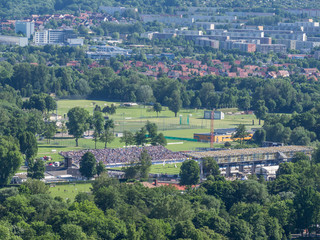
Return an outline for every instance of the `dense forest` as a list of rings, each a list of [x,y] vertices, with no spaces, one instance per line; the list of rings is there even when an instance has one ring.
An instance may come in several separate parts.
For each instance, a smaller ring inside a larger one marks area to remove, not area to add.
[[[47,1],[35,0],[17,0],[13,1],[0,1],[0,17],[5,18],[19,18],[29,16],[32,14],[53,14],[57,12],[71,12],[76,13],[80,11],[97,11],[100,6],[121,6],[134,7],[138,8],[140,13],[173,13],[178,7],[182,8],[188,6],[203,6],[227,8],[238,8],[245,11],[249,10],[262,11],[266,11],[266,8],[279,8],[277,9],[286,8],[319,8],[320,6],[318,1],[308,0],[302,2],[298,2],[293,0],[278,1],[267,1],[267,0],[258,2],[255,0],[242,1],[236,0],[221,1],[213,0],[208,1],[196,0],[189,1],[179,0],[150,0],[146,1],[138,0],[129,0],[131,1],[123,0],[79,0],[51,0]]]
[[[318,190],[319,184],[319,151],[316,151],[312,161],[303,154],[296,154],[292,163],[283,163],[280,167],[275,181],[266,183],[263,179],[252,178],[246,181],[227,181],[217,173],[208,176],[206,180],[196,189],[189,188],[182,194],[173,187],[167,187],[147,188],[140,183],[128,184],[102,175],[92,183],[92,191],[88,193],[79,193],[76,197],[74,202],[66,201],[60,197],[52,198],[48,193],[50,187],[37,180],[29,180],[18,187],[4,188],[0,189],[0,239],[7,239],[137,239],[214,239],[249,240],[268,239],[272,240],[289,239],[292,233],[299,233],[306,229],[312,230],[318,220],[320,211],[318,204],[320,197]]]

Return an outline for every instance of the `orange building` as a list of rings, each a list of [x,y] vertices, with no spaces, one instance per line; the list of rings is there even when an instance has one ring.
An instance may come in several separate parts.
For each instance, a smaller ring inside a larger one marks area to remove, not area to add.
[[[233,139],[232,137],[236,130],[235,128],[232,128],[228,129],[216,129],[214,132],[214,141],[215,143],[228,142],[226,141],[241,140],[238,138]],[[211,133],[194,133],[194,139],[200,142],[210,142],[211,138]],[[249,132],[249,135],[243,140],[249,140],[252,138],[253,134],[253,132]]]

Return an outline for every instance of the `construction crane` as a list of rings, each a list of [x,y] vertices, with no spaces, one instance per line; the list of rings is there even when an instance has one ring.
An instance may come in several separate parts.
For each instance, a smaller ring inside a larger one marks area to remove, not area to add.
[[[211,112],[211,135],[210,144],[210,148],[213,149],[214,137],[214,114],[215,110],[214,108]]]

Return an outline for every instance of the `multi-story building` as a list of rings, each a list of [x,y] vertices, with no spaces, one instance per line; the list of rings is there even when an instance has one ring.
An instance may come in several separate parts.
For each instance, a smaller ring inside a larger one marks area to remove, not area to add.
[[[287,49],[286,45],[282,44],[258,44],[257,47],[257,52],[268,53],[272,52],[279,53],[286,53]]]
[[[226,12],[225,14],[228,16],[246,17],[260,17],[271,16],[275,16],[275,13],[259,12]]]
[[[57,44],[68,44],[68,39],[76,39],[76,35],[73,32],[73,30],[41,30],[43,31],[39,31],[35,32],[35,33],[34,41],[36,45]]]
[[[155,14],[153,15],[140,15],[141,18],[143,22],[151,22],[155,21],[167,24],[185,25],[189,25],[193,24],[194,20],[192,17],[185,18],[181,15],[159,15]]]
[[[128,49],[118,48],[120,47],[108,46],[93,46],[89,49],[91,49],[95,48],[96,50],[95,52],[91,51],[88,51],[87,54],[88,58],[100,60],[105,59],[110,59],[111,57],[115,57],[119,55],[128,56],[131,54],[132,50]]]
[[[286,39],[302,41],[306,41],[307,39],[306,33],[302,32],[297,32],[286,30],[264,30],[264,32],[266,35],[275,39]]]
[[[26,37],[22,37],[8,36],[0,35],[0,44],[7,45],[16,45],[22,47],[23,47],[28,45],[28,38]]]
[[[309,17],[320,17],[320,9],[287,9],[286,11],[296,15],[301,15],[299,16],[305,15]]]
[[[235,42],[232,47],[234,48],[232,49],[237,49],[243,52],[255,52],[256,50],[256,44],[252,43],[240,42]]]
[[[228,41],[220,42],[220,49],[231,50],[235,50],[235,49],[240,51],[247,52],[255,52],[256,50],[256,44],[251,42],[247,42],[244,40],[230,40]]]
[[[34,22],[18,21],[16,21],[15,24],[15,33],[19,34],[20,33],[21,33],[29,39],[31,38],[31,37],[34,33]]]
[[[46,30],[42,31],[39,31],[35,32],[34,39],[35,44],[39,45],[44,44],[48,44],[48,31]]]
[[[237,30],[233,29],[232,31],[229,31],[221,29],[217,29],[213,30],[207,30],[207,33],[210,33],[210,35],[219,36],[229,36],[230,38],[235,37],[249,38],[247,37],[255,38],[259,38],[264,37],[264,33],[263,31],[255,30],[250,30],[242,29]]]
[[[203,28],[205,30],[214,30],[215,28],[215,27],[214,23],[208,22],[196,22],[193,24],[197,26],[197,28]]]
[[[294,50],[296,49],[296,42],[297,42],[296,40],[284,39],[277,39],[276,42],[278,44],[282,44],[286,45],[287,49]]]
[[[207,38],[199,38],[195,39],[195,44],[199,46],[206,47],[210,47],[214,48],[219,49],[219,41],[217,40],[215,40]]]
[[[133,8],[119,7],[112,7],[104,6],[100,6],[99,9],[104,12],[109,13],[107,14],[113,15],[117,12],[119,12],[121,14],[128,10],[131,10],[135,12],[138,12],[138,9],[137,8]]]
[[[296,49],[307,53],[308,52],[310,52],[314,47],[318,47],[320,46],[320,42],[303,41],[296,41]]]
[[[301,27],[306,28],[315,27],[319,27],[319,22],[308,21],[306,22],[300,22],[288,23],[284,23],[282,22],[278,23],[278,26],[285,27]]]
[[[244,39],[248,41],[256,41],[257,44],[272,44],[272,39],[269,37],[256,38],[254,37],[230,37],[231,40],[242,40]]]
[[[264,30],[269,31],[267,30],[281,31],[285,30],[286,31],[291,31],[302,32],[304,31],[304,27],[303,26],[287,25],[279,25],[275,26],[264,26]]]
[[[198,30],[186,30],[170,29],[165,29],[164,28],[163,33],[167,33],[179,35],[203,35],[203,32]]]
[[[173,38],[177,36],[177,34],[173,33],[154,33],[153,36],[153,38],[160,39],[169,39]]]

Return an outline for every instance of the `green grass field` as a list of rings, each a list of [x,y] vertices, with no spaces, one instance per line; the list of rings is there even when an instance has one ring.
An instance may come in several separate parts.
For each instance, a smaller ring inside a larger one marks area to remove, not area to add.
[[[178,117],[174,117],[174,113],[169,111],[167,107],[163,107],[163,111],[157,116],[156,112],[153,112],[151,106],[119,107],[121,103],[101,101],[91,100],[60,100],[57,102],[58,108],[58,114],[63,117],[72,108],[77,106],[87,109],[91,115],[96,104],[102,108],[113,103],[118,107],[116,114],[108,117],[114,120],[116,125],[115,132],[121,132],[124,130],[130,130],[134,132],[141,128],[148,120],[157,124],[159,132],[162,132],[165,136],[187,138],[193,138],[194,133],[206,133],[210,132],[210,125],[211,121],[203,119],[204,110],[187,109],[183,109],[178,113]],[[58,153],[61,151],[67,151],[85,149],[91,149],[95,148],[95,142],[91,139],[79,139],[79,147],[75,147],[75,139],[52,139],[49,145],[46,140],[38,142],[39,149],[37,157],[51,156],[52,161],[59,161],[63,160]],[[225,119],[221,120],[214,120],[214,126],[216,129],[221,128],[234,128],[241,124],[245,124],[248,129],[260,127],[258,121],[254,115],[229,115],[225,114]],[[200,147],[210,147],[209,143],[194,142],[182,140],[168,140],[167,148],[173,151],[182,151],[195,150]],[[120,138],[116,138],[113,142],[106,147],[111,148],[115,148],[124,147],[124,144],[120,142]],[[238,110],[233,108],[231,109],[220,109],[226,113],[234,113]],[[104,143],[97,141],[97,148],[100,149],[104,148]],[[180,124],[180,114],[182,117],[182,124]],[[187,125],[187,117],[189,117],[189,125]],[[220,147],[220,144],[216,144],[215,147]]]
[[[177,163],[176,165],[174,164],[166,164],[163,166],[162,164],[152,165],[151,168],[150,173],[157,174],[168,174],[170,175],[179,174],[182,163]]]
[[[208,132],[210,128],[210,120],[203,119],[204,110],[187,109],[183,109],[178,113],[178,117],[174,117],[174,112],[169,111],[167,107],[163,107],[163,111],[157,116],[156,112],[152,112],[152,106],[120,107],[120,103],[115,102],[111,102],[91,100],[61,100],[57,102],[58,108],[58,114],[64,117],[71,108],[77,106],[87,109],[91,115],[96,104],[102,108],[107,105],[115,104],[118,108],[115,114],[109,117],[114,120],[116,126],[115,131],[121,132],[124,130],[128,130],[135,131],[141,128],[148,120],[157,124],[159,131],[173,130],[173,131],[198,129],[206,129]],[[215,120],[214,125],[215,128],[233,128],[241,124],[245,124],[248,129],[259,127],[258,121],[254,115],[229,115],[225,114],[225,120]],[[226,113],[234,113],[237,109],[232,108],[230,109],[221,109]],[[167,136],[172,136],[172,134],[178,132],[172,132]],[[182,120],[182,124],[180,124],[180,115]],[[187,124],[187,118],[189,118],[189,124]],[[182,136],[182,132],[176,134]]]
[[[74,201],[76,195],[80,192],[90,192],[91,185],[90,183],[78,184],[73,184],[71,183],[67,185],[55,185],[55,187],[50,187],[49,190],[51,196],[54,197],[58,196],[63,198],[65,200],[69,199],[72,201]]]

